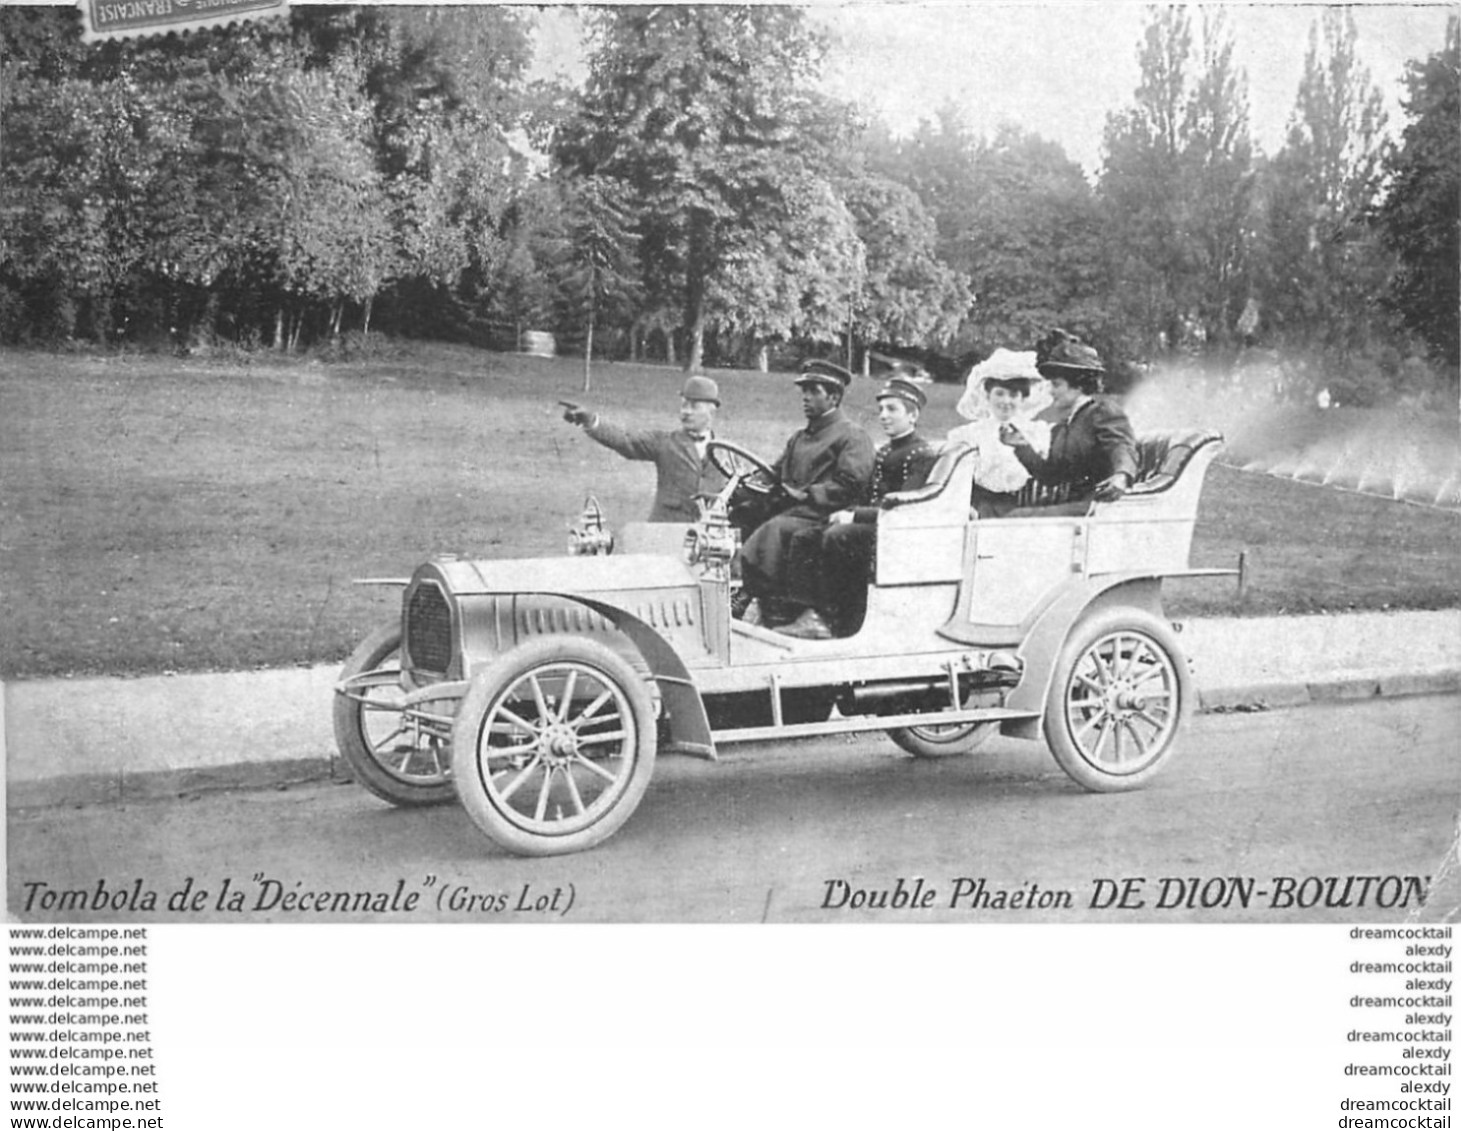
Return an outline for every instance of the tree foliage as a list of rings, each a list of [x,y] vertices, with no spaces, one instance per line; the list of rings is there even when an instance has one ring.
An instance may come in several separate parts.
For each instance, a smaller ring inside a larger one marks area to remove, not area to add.
[[[1371,348],[1386,341],[1387,329],[1380,301],[1390,270],[1389,259],[1369,219],[1380,195],[1385,119],[1381,96],[1357,55],[1355,22],[1347,10],[1330,8],[1319,14],[1311,28],[1305,66],[1285,143],[1267,173],[1265,192],[1266,271],[1261,293],[1272,336],[1311,359],[1309,384],[1330,386],[1352,401],[1360,394],[1357,385],[1371,384],[1376,366],[1396,361],[1377,357]]]
[[[0,215],[0,284],[19,293],[35,328],[35,311],[51,308],[63,314],[56,333],[168,332],[190,337],[189,322],[203,322],[202,333],[296,340],[307,321],[317,333],[338,332],[347,303],[358,308],[367,327],[374,298],[392,284],[416,279],[454,287],[468,270],[488,273],[496,266],[502,213],[524,170],[510,143],[514,89],[526,64],[527,41],[508,10],[297,10],[289,24],[265,23],[76,51],[76,21],[5,12],[3,64],[7,139],[0,183],[8,204]]]
[[[1121,321],[1141,328],[1147,349],[1229,338],[1244,306],[1251,223],[1253,176],[1245,77],[1232,63],[1232,38],[1221,10],[1204,10],[1196,32],[1187,8],[1152,8],[1139,55],[1141,81],[1132,106],[1107,118],[1105,158],[1098,189],[1112,281]]]
[[[558,289],[569,316],[578,319],[584,327],[584,391],[590,388],[596,324],[605,316],[622,315],[632,308],[638,289],[637,262],[637,240],[632,231],[632,217],[620,183],[589,175],[565,185],[563,248],[558,259]]]
[[[166,37],[82,45],[76,9],[0,6],[0,337],[310,342],[355,325],[508,344],[520,329],[544,327],[589,355],[663,331],[668,353],[744,362],[780,342],[800,351],[867,347],[968,356],[1030,342],[1054,323],[1094,340],[1112,366],[1178,349],[1220,358],[1253,344],[1311,357],[1310,380],[1351,401],[1385,388],[1420,341],[1457,371],[1461,121],[1456,20],[1442,50],[1408,68],[1405,133],[1390,146],[1376,87],[1361,64],[1354,22],[1343,8],[1318,10],[1288,133],[1276,156],[1257,155],[1249,135],[1247,90],[1223,7],[1152,7],[1136,49],[1141,75],[1129,102],[1106,119],[1103,164],[1094,183],[1057,145],[1013,126],[977,136],[950,105],[903,137],[823,95],[818,80],[825,46],[800,9],[781,6],[614,6],[589,11],[589,75],[583,89],[529,81],[532,14],[506,6],[296,7],[288,18]]]
[[[572,171],[618,179],[637,195],[646,274],[657,280],[660,300],[677,295],[690,341],[688,368],[700,366],[713,293],[727,267],[764,242],[766,229],[806,227],[811,219],[802,211],[819,198],[814,184],[830,117],[808,81],[818,65],[822,47],[797,8],[669,7],[603,9],[596,12],[590,73],[578,120],[559,138],[558,157]]]
[[[865,253],[866,279],[854,309],[854,326],[861,340],[892,346],[940,345],[954,339],[973,302],[967,277],[939,257],[936,222],[912,189],[872,173],[850,181],[844,189]]]
[[[1397,256],[1398,263],[1389,288],[1389,305],[1447,366],[1453,380],[1461,363],[1461,209],[1461,20],[1454,16],[1448,22],[1444,49],[1408,66],[1405,80],[1408,93],[1404,106],[1408,119],[1400,144],[1385,159],[1390,188],[1377,216],[1383,241]]]

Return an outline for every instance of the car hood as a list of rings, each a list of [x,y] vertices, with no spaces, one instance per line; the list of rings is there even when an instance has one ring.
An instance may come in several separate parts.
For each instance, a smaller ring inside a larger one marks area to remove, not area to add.
[[[417,572],[436,574],[456,595],[531,593],[598,594],[699,585],[699,577],[688,565],[676,558],[663,555],[612,555],[500,560],[433,560]]]

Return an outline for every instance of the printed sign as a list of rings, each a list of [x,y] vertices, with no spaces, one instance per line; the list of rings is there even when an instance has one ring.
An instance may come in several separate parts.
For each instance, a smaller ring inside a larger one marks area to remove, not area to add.
[[[83,39],[87,42],[143,36],[178,31],[188,31],[227,24],[235,21],[283,15],[287,13],[288,0],[78,0],[84,22]]]

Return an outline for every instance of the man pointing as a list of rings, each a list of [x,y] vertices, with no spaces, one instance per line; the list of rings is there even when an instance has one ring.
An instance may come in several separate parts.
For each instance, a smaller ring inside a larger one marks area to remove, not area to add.
[[[569,402],[563,402],[565,422],[581,426],[590,438],[628,459],[655,463],[657,471],[656,493],[648,522],[693,523],[700,518],[695,496],[719,493],[727,479],[707,457],[707,444],[712,437],[716,413],[720,403],[717,382],[705,376],[689,376],[682,389],[679,415],[681,427],[676,431],[631,429],[603,419],[596,413]]]

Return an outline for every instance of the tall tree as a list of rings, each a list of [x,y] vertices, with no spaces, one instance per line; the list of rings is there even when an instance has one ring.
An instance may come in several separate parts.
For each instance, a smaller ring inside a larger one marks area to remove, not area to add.
[[[565,247],[560,268],[562,293],[571,313],[582,319],[585,330],[583,391],[590,391],[595,331],[601,317],[628,309],[637,290],[637,240],[631,229],[632,219],[619,183],[591,175],[565,185]]]
[[[1095,199],[1080,167],[1056,144],[1009,125],[975,148],[972,157],[971,183],[965,194],[969,220],[948,253],[950,260],[969,273],[975,297],[972,315],[973,339],[983,350],[1032,342],[1051,325],[1069,325],[1088,334],[1104,321],[1107,289]]]
[[[753,347],[797,337],[826,343],[837,341],[847,329],[865,273],[864,254],[851,213],[829,183],[808,178],[787,189],[797,194],[786,216],[774,222],[756,222],[732,248],[710,289],[708,308],[710,324]]]
[[[973,300],[967,277],[939,258],[936,221],[912,189],[871,173],[851,181],[843,189],[856,224],[856,231],[865,249],[866,277],[854,307],[854,329],[863,342],[893,346],[928,346],[945,344],[956,336]]]
[[[764,230],[791,221],[797,206],[818,196],[810,187],[832,117],[811,86],[824,48],[794,7],[615,7],[596,11],[589,77],[578,122],[562,131],[557,154],[571,169],[619,179],[639,193],[642,245],[651,291],[672,286],[679,297],[689,343],[686,368],[700,367],[714,286],[726,265]]]
[[[1129,335],[1152,346],[1200,343],[1229,336],[1245,304],[1251,235],[1253,178],[1245,77],[1232,61],[1233,43],[1223,12],[1204,10],[1197,30],[1186,8],[1152,8],[1139,54],[1141,77],[1133,106],[1108,117],[1105,135],[1105,160],[1098,188],[1108,240],[1113,292],[1119,298]]]
[[[1265,189],[1268,272],[1263,306],[1277,340],[1305,349],[1319,365],[1315,370],[1332,387],[1375,367],[1369,351],[1387,335],[1380,301],[1390,270],[1389,259],[1368,219],[1378,199],[1385,141],[1385,117],[1381,96],[1356,52],[1356,26],[1347,9],[1326,8],[1312,24],[1305,66],[1284,147],[1271,164]]]
[[[1461,363],[1461,179],[1461,20],[1454,16],[1447,23],[1445,49],[1407,66],[1405,111],[1409,118],[1399,146],[1389,153],[1385,164],[1390,187],[1377,215],[1383,240],[1398,256],[1398,266],[1389,283],[1389,305],[1447,366],[1453,380]]]
[[[1180,162],[1180,226],[1186,234],[1185,259],[1196,279],[1193,296],[1196,315],[1209,339],[1224,341],[1232,334],[1249,298],[1255,180],[1245,75],[1233,62],[1233,42],[1223,9],[1202,9],[1201,64],[1186,106]]]

